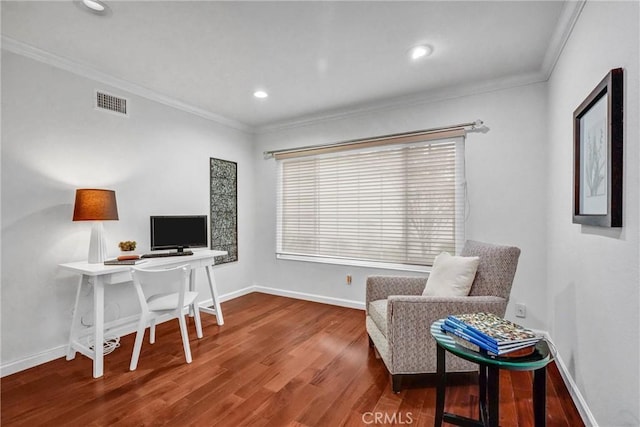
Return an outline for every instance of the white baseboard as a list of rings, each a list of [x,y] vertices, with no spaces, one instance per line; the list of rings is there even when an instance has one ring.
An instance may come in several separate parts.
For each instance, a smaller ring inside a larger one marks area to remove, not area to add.
[[[565,385],[585,425],[589,427],[598,427],[598,424],[593,414],[590,410],[585,399],[579,390],[575,382],[561,356],[557,350],[548,332],[544,331],[536,330],[537,333],[541,333],[550,344],[551,351],[555,362],[562,377]]]
[[[0,378],[49,362],[62,357],[66,356],[67,345],[63,345],[42,352],[0,365]],[[105,324],[105,329],[109,329],[109,331],[112,335],[121,336],[136,332],[136,322],[138,318],[136,315],[118,319],[115,321]],[[222,295],[220,295],[220,302],[228,301],[250,293],[255,291],[253,285],[245,288]],[[202,305],[208,306],[212,304],[212,299],[199,302]]]
[[[66,356],[67,345],[63,345],[21,359],[0,365],[0,377],[4,377],[39,365]]]
[[[231,292],[220,296],[220,302],[224,302],[246,295],[250,293],[255,292],[255,286],[249,286],[242,289]],[[200,305],[210,306],[213,302],[212,298],[200,302]]]
[[[356,309],[365,310],[365,303],[357,301],[318,295],[274,288],[257,285],[253,287],[254,291],[268,294],[281,296],[309,301],[322,303]]]

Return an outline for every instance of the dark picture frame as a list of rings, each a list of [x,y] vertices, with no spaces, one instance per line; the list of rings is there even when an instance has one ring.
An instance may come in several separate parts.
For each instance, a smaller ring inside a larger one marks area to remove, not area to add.
[[[238,217],[237,194],[237,162],[229,161],[210,157],[210,217],[211,249],[228,251],[226,256],[215,257],[215,264],[223,264],[238,261],[238,226],[237,221]]]
[[[574,188],[573,223],[587,225],[605,227],[622,227],[623,203],[623,68],[617,68],[611,70],[574,112],[573,117],[574,141]]]

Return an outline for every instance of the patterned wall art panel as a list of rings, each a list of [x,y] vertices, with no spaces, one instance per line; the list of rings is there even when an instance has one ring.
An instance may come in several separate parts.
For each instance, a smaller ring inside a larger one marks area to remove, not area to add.
[[[215,264],[221,264],[238,261],[237,214],[237,163],[210,157],[210,193],[211,249],[228,251],[228,256],[216,257]]]

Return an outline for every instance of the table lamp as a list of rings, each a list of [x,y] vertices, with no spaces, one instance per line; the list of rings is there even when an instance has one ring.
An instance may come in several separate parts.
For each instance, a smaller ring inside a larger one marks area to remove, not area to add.
[[[107,250],[106,241],[104,235],[104,229],[102,221],[107,220],[118,220],[118,216],[115,191],[99,189],[77,189],[76,191],[73,221],[93,221],[89,249],[88,262],[93,264],[98,263],[102,263],[106,260],[107,254]]]

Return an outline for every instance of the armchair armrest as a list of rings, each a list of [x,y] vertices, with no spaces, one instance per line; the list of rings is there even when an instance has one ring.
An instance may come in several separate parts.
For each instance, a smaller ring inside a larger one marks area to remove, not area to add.
[[[503,317],[508,300],[495,296],[474,296],[452,297],[439,297],[416,295],[389,295],[387,304],[388,310],[387,318],[391,322],[415,322],[430,319],[428,327],[436,320],[447,317],[448,315],[472,312],[489,312]]]
[[[393,372],[435,372],[435,342],[432,338],[429,331],[432,323],[451,314],[456,314],[481,311],[494,313],[503,317],[506,309],[507,300],[503,298],[494,296],[435,297],[421,296],[388,296],[387,309],[387,324],[388,330],[387,337],[391,351],[391,361]],[[433,367],[429,366],[416,366],[417,361],[424,360],[426,356],[427,363],[433,363]]]
[[[420,296],[426,284],[427,277],[393,276],[368,276],[366,283],[366,293],[365,308],[368,312],[369,303],[376,300],[385,299],[392,295],[411,295]]]

